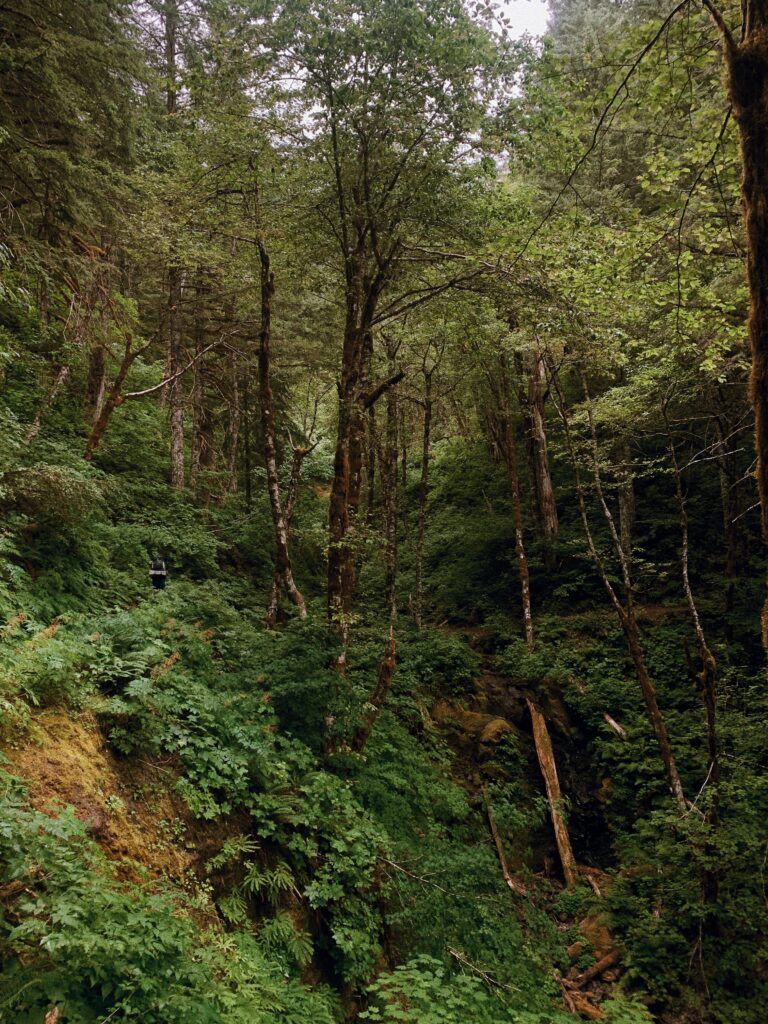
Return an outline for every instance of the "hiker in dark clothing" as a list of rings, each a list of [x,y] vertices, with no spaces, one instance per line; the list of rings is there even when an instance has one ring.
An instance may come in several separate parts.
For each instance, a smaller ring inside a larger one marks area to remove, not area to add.
[[[152,559],[150,570],[150,576],[154,589],[164,589],[166,584],[167,571],[164,560],[157,554]]]

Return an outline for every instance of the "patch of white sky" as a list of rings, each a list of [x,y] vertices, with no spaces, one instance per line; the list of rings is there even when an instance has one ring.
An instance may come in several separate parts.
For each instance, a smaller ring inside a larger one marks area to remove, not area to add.
[[[526,34],[533,36],[541,36],[546,33],[549,14],[547,3],[543,0],[497,0],[497,4],[509,20],[509,30],[511,35],[518,38]]]

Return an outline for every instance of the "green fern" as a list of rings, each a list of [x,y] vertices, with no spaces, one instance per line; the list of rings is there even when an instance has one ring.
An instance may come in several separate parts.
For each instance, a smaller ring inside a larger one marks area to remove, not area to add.
[[[279,861],[273,869],[263,869],[255,863],[249,863],[247,872],[242,884],[243,891],[251,896],[259,895],[264,897],[272,906],[276,906],[283,892],[296,889],[294,876],[286,861]]]
[[[278,959],[285,958],[299,967],[303,967],[312,959],[313,947],[311,937],[307,932],[299,928],[287,912],[280,912],[262,926],[258,936],[259,945],[265,952]]]
[[[206,863],[206,871],[210,873],[223,867],[239,859],[245,854],[253,853],[259,848],[259,844],[249,836],[240,834],[226,839],[219,852],[209,859]]]

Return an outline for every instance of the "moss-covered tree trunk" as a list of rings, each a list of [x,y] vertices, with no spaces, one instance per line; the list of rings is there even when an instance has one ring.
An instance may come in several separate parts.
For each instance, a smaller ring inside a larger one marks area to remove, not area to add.
[[[742,33],[738,42],[731,32],[717,6],[709,0],[704,2],[721,32],[728,90],[739,134],[741,157],[741,197],[747,244],[747,274],[750,299],[748,329],[752,360],[750,390],[755,419],[756,473],[760,505],[763,540],[768,543],[768,4],[767,0],[744,0],[742,7]],[[768,648],[768,602],[763,610],[763,643]]]

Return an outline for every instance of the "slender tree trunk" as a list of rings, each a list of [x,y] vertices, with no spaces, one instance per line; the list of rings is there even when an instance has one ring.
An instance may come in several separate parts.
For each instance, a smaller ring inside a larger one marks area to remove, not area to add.
[[[729,645],[733,643],[734,614],[736,585],[740,561],[739,514],[738,473],[729,422],[725,414],[714,416],[719,437],[716,453],[720,485],[725,547],[724,574],[726,580],[724,618],[726,639]]]
[[[295,504],[298,494],[302,465],[305,458],[313,448],[302,448],[294,447],[293,453],[291,474],[286,495],[284,514],[286,526],[290,541],[290,531]],[[282,577],[276,570],[273,576],[272,589],[268,607],[267,622],[268,628],[273,628],[277,621],[279,612]]]
[[[24,443],[28,445],[36,438],[41,428],[43,421],[55,402],[60,392],[66,384],[71,372],[71,367],[67,365],[62,365],[57,372],[53,382],[48,392],[44,397],[39,406],[35,417],[24,437]]]
[[[271,314],[271,304],[274,291],[274,278],[270,268],[270,257],[263,242],[260,238],[258,244],[261,269],[261,326],[259,336],[259,376],[264,453],[268,489],[275,532],[276,551],[275,560],[275,572],[279,573],[288,595],[302,618],[306,617],[306,604],[294,581],[288,546],[288,531],[281,501],[277,464],[276,437],[273,396],[270,378]]]
[[[250,371],[246,370],[244,378],[243,404],[244,414],[244,492],[246,508],[250,511],[252,504],[252,437],[250,391]]]
[[[109,338],[110,310],[109,302],[110,294],[110,271],[108,265],[101,270],[99,277],[100,303],[100,335],[91,346],[86,393],[86,401],[89,421],[92,425],[98,417],[105,396],[107,381],[107,347]]]
[[[373,520],[375,507],[376,493],[375,482],[377,447],[375,406],[371,405],[368,410],[367,449],[367,465],[366,469],[367,489],[367,519],[370,524]]]
[[[184,273],[181,267],[173,263],[168,269],[168,329],[167,376],[172,378],[168,393],[168,401],[170,409],[170,471],[171,488],[183,489],[185,481],[184,450],[184,389],[181,375],[175,376],[181,368],[183,359],[182,342],[181,303]],[[166,109],[169,119],[175,115],[177,108],[177,54],[179,19],[178,0],[165,0],[163,11],[166,75]]]
[[[405,409],[401,409],[399,418],[400,422],[401,454],[401,483],[403,495],[405,494],[407,486],[408,452],[408,439],[407,435]]]
[[[502,439],[501,446],[509,478],[515,536],[515,550],[520,582],[522,612],[526,642],[532,650],[534,643],[534,636],[529,573],[524,541],[522,506],[517,456],[510,413],[508,407],[502,410],[501,435]]]
[[[716,682],[717,670],[716,659],[708,644],[691,585],[689,571],[689,521],[686,501],[683,491],[681,473],[666,406],[663,411],[674,478],[681,533],[681,572],[683,587],[697,641],[702,668],[698,678],[702,692],[706,711],[709,760],[708,776],[716,793],[720,778],[719,751],[716,716],[717,686]]]
[[[531,424],[531,434],[537,501],[543,536],[546,544],[551,548],[556,541],[559,531],[559,521],[549,463],[547,440],[544,395],[546,388],[546,371],[543,353],[537,350],[533,356],[533,364],[529,380],[529,401]]]
[[[205,346],[205,327],[203,319],[203,282],[201,272],[198,268],[195,285],[195,307],[193,327],[192,331],[195,353],[199,357],[194,367],[192,390],[192,422],[189,481],[190,487],[197,492],[202,446],[202,428],[205,416],[205,408],[204,357],[200,356]]]
[[[632,560],[632,540],[635,517],[635,507],[634,484],[629,446],[625,440],[622,446],[618,485],[619,530],[621,545],[627,559]]]
[[[355,584],[355,557],[352,532],[359,488],[364,420],[363,389],[366,371],[366,351],[370,350],[370,333],[361,320],[361,310],[364,304],[363,291],[363,270],[360,257],[351,256],[347,261],[346,315],[339,387],[339,405],[337,439],[334,461],[334,471],[329,504],[329,538],[327,603],[329,620],[335,625],[345,646]],[[343,650],[339,659],[339,667],[343,669],[345,658]]]
[[[230,386],[229,420],[227,444],[228,462],[228,474],[227,491],[236,494],[238,486],[238,462],[240,433],[242,414],[240,396],[237,353],[229,352]]]
[[[177,63],[177,51],[179,20],[179,9],[178,0],[164,0],[163,17],[166,75],[166,112],[170,115],[175,114],[177,107],[177,83],[176,79]]]
[[[505,885],[518,895],[526,895],[526,888],[515,879],[510,872],[505,850],[492,809],[487,784],[483,784],[482,789],[489,829],[493,840]]]
[[[531,486],[531,497],[534,519],[541,542],[545,566],[551,572],[555,566],[555,548],[559,530],[559,520],[549,463],[545,408],[546,374],[544,355],[540,350],[535,350],[529,360],[524,360],[522,356],[515,357],[519,381],[518,388],[519,403],[523,421],[525,449]]]
[[[431,445],[431,428],[433,403],[432,392],[432,371],[424,370],[424,386],[422,454],[419,488],[419,506],[415,558],[415,592],[414,617],[417,627],[421,630],[423,610],[423,559],[426,524]]]
[[[382,492],[384,508],[385,534],[385,581],[386,597],[391,621],[394,622],[397,616],[396,586],[398,559],[398,411],[398,398],[396,390],[393,386],[387,391],[386,406],[386,441],[384,449],[385,462],[382,468]],[[389,375],[393,377],[395,370],[396,347],[388,340],[387,348]]]
[[[169,269],[168,319],[169,331],[168,366],[172,378],[169,387],[170,427],[171,440],[170,447],[171,477],[171,487],[175,489],[183,489],[185,481],[184,450],[184,390],[182,376],[179,372],[183,364],[182,341],[181,302],[183,282],[183,272],[180,267],[174,266]]]

